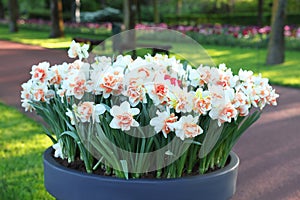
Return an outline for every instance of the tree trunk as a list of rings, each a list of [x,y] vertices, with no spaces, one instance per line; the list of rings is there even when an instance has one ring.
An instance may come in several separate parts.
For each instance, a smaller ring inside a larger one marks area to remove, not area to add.
[[[182,0],[177,0],[176,7],[176,15],[179,16],[181,15],[182,7]]]
[[[19,15],[18,0],[9,0],[8,2],[9,18],[9,28],[10,32],[18,32],[18,27],[17,22]]]
[[[3,3],[2,0],[0,0],[0,19],[4,19],[5,18],[4,9]]]
[[[71,6],[72,20],[73,22],[80,23],[80,0],[72,0],[72,8]]]
[[[141,14],[142,13],[141,10],[141,1],[137,1],[137,19],[138,23],[142,23],[142,19]]]
[[[137,0],[124,0],[123,3],[124,3],[123,7],[124,11],[124,22],[126,30],[134,29],[135,27],[136,21],[135,23],[136,15],[136,10]]]
[[[52,25],[51,26],[51,30],[50,37],[53,38],[63,37],[64,35],[64,25],[62,11],[62,0],[51,0],[51,21]]]
[[[153,0],[153,12],[154,16],[153,14],[154,19],[153,19],[155,24],[161,23],[160,22],[160,17],[158,5],[158,0]]]
[[[106,0],[99,0],[100,5],[101,9],[104,9],[106,6]]]
[[[258,19],[257,24],[258,26],[262,26],[263,24],[263,0],[258,0],[258,17],[257,21]]]
[[[266,63],[268,65],[272,65],[279,64],[284,62],[284,53],[285,49],[284,40],[284,20],[285,14],[286,0],[274,0],[273,2],[272,15],[271,26],[271,30],[270,39],[268,45],[268,51]]]
[[[137,0],[125,0],[123,1],[124,15],[124,22],[126,30],[131,30],[127,32],[125,32],[126,36],[122,42],[122,44],[131,49],[134,50],[132,56],[135,57],[136,57],[135,46],[136,41],[135,26],[136,10]]]

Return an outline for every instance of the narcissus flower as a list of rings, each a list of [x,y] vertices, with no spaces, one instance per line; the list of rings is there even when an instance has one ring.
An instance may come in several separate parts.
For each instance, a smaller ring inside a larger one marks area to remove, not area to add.
[[[194,117],[191,115],[187,115],[189,116],[183,116],[176,122],[168,125],[175,130],[175,132],[176,136],[183,140],[186,138],[193,138],[203,133],[203,129],[198,125],[198,121],[199,117]]]
[[[68,51],[68,56],[71,58],[76,58],[78,55],[79,60],[82,60],[82,58],[88,58],[89,54],[88,53],[89,45],[87,44],[83,44],[81,47],[79,43],[77,43],[73,40],[71,43],[70,47]]]
[[[165,138],[167,138],[167,134],[169,134],[171,130],[170,125],[171,124],[177,121],[177,116],[173,113],[170,114],[169,110],[162,112],[158,111],[156,112],[157,116],[157,117],[152,118],[150,121],[150,125],[153,126],[154,126],[154,131],[155,129],[156,133],[162,132]]]
[[[134,116],[138,114],[139,114],[140,110],[137,108],[130,108],[130,106],[129,102],[125,101],[119,106],[113,106],[110,110],[110,114],[114,117],[112,121],[110,123],[110,127],[114,129],[120,129],[123,131],[128,130],[126,131],[130,130],[131,127],[138,127],[139,125],[139,123],[132,117]]]

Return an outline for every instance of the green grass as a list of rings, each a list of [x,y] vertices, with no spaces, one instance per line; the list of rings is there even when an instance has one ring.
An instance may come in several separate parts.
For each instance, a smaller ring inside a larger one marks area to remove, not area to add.
[[[236,73],[241,68],[254,71],[256,73],[261,73],[265,77],[269,78],[272,84],[296,87],[300,88],[300,62],[299,58],[300,52],[298,51],[286,51],[285,56],[285,62],[282,64],[271,66],[264,65],[265,63],[267,52],[265,49],[256,49],[236,48],[213,46],[204,46],[210,56],[211,56],[216,64],[225,63],[229,67]]]
[[[14,200],[18,199],[22,200],[43,199],[48,200],[53,198],[45,191],[43,183],[43,176],[42,155],[44,150],[51,145],[51,141],[42,133],[43,131],[41,127],[35,122],[19,112],[14,108],[12,108],[0,103],[1,116],[0,117],[0,193],[0,200]]]
[[[7,26],[2,24],[0,27],[0,40],[7,40],[26,44],[35,45],[41,46],[47,48],[54,48],[58,49],[61,48],[65,49],[68,48],[73,37],[86,37],[86,38],[102,40],[110,36],[110,32],[107,30],[102,28],[97,30],[89,31],[86,28],[68,29],[65,32],[65,38],[49,38],[50,32],[49,28],[32,29],[25,27],[21,26],[19,32],[15,33],[10,33]]]

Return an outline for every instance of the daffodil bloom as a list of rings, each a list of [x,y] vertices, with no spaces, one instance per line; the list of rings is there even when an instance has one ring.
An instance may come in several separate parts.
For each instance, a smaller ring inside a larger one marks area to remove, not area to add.
[[[104,105],[103,104],[99,104],[95,105],[94,102],[82,102],[84,103],[80,103],[78,106],[74,104],[73,107],[74,112],[77,119],[84,123],[87,122],[100,122],[99,117],[99,115],[103,114],[106,110]],[[65,114],[70,117],[71,123],[75,124],[75,120],[74,119],[73,114],[69,109],[68,112]]]
[[[236,119],[238,115],[238,111],[237,110],[231,103],[228,103],[225,105],[217,107],[213,107],[209,114],[209,116],[213,119],[219,120],[218,121],[218,125],[221,126],[221,124],[225,122],[229,122],[230,123],[232,119]]]
[[[203,91],[203,89],[202,88],[198,88],[193,99],[193,110],[197,112],[201,115],[201,114],[203,115],[207,114],[207,113],[211,108],[211,99],[210,92],[208,91]]]
[[[50,64],[47,62],[42,62],[37,65],[33,65],[32,67],[32,71],[30,72],[32,75],[32,80],[42,82],[40,83],[44,83],[46,80],[47,82],[49,70]]]
[[[88,53],[89,45],[87,44],[83,44],[81,47],[79,43],[77,43],[73,40],[71,43],[70,47],[68,51],[68,56],[71,58],[76,58],[78,55],[79,60],[82,60],[84,58],[88,58],[89,54]]]
[[[198,125],[198,121],[199,117],[194,117],[191,115],[187,115],[189,116],[182,116],[178,121],[168,125],[175,130],[175,132],[176,136],[183,140],[186,138],[193,138],[203,133],[203,129]]]
[[[127,130],[126,131],[130,130],[131,127],[138,127],[139,125],[139,123],[132,117],[134,116],[138,114],[139,114],[140,110],[137,108],[130,108],[130,106],[129,102],[125,101],[119,106],[113,106],[110,110],[110,115],[114,117],[112,121],[110,123],[110,127],[114,129],[120,129],[123,131]]]
[[[56,142],[58,143],[52,145],[53,149],[55,150],[54,155],[55,158],[59,158],[64,159],[64,156],[62,151],[62,147],[60,143],[60,141]]]
[[[170,92],[168,93],[169,103],[168,101],[169,106],[175,109],[176,113],[178,113],[183,112],[181,113],[191,112],[193,107],[191,99],[193,98],[193,94],[187,91],[187,88],[182,89],[174,86],[173,88],[170,88]]]
[[[169,110],[166,111],[162,112],[158,111],[156,112],[157,116],[157,117],[152,118],[150,121],[150,125],[153,126],[156,133],[162,132],[165,138],[167,138],[167,134],[169,134],[171,130],[170,125],[171,124],[177,121],[177,117],[173,112],[171,115]]]
[[[152,100],[154,104],[154,105],[165,104],[168,100],[168,92],[169,90],[167,85],[162,83],[156,83],[152,84],[148,84],[146,87],[147,89],[147,93]]]

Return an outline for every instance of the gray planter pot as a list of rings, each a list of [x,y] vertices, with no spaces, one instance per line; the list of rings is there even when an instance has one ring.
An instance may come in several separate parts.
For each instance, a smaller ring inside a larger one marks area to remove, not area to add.
[[[56,162],[52,156],[53,149],[50,146],[44,153],[44,183],[47,190],[51,195],[60,200],[92,200],[96,199],[107,200],[176,200],[193,200],[197,199],[206,200],[223,200],[230,199],[235,192],[237,175],[238,171],[239,159],[234,152],[230,152],[230,163],[224,168],[214,172],[206,174],[175,179],[133,179],[127,180],[111,177],[107,177],[79,172],[62,166]]]

